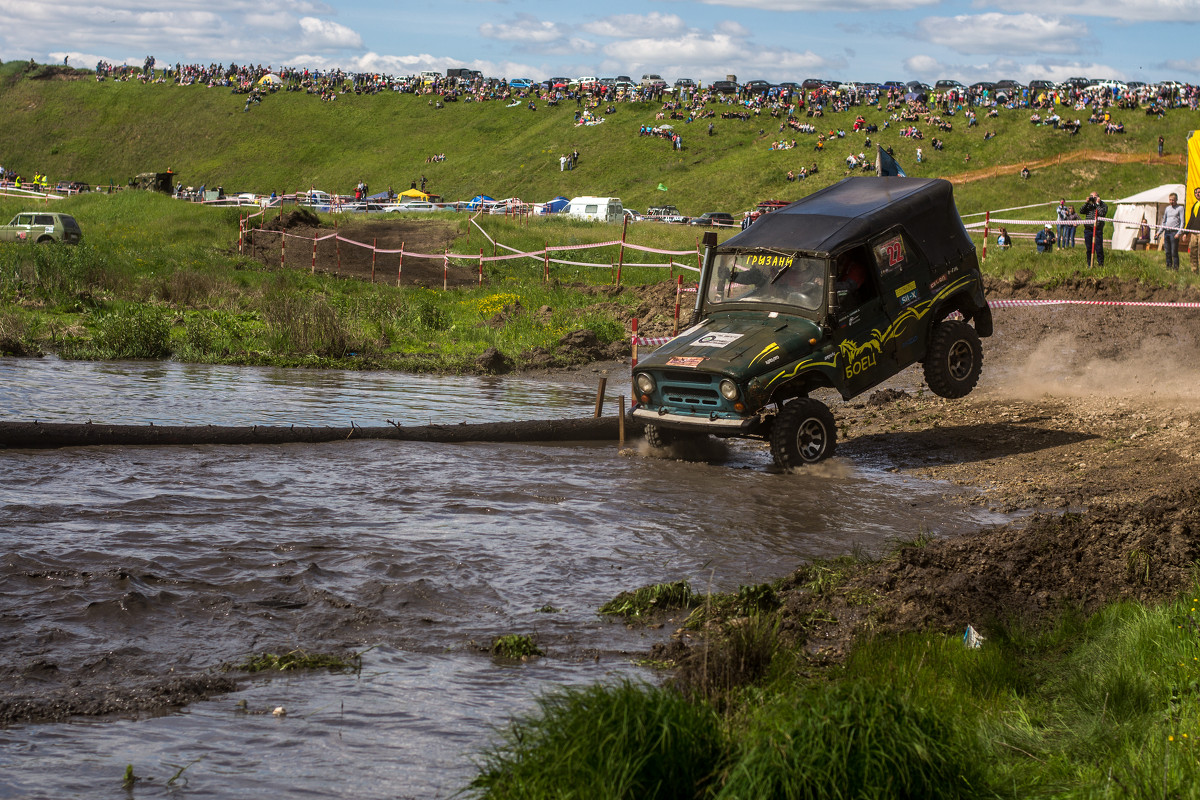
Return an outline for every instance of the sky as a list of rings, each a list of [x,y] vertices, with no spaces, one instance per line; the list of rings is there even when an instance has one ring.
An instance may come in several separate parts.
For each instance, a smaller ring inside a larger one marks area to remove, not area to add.
[[[785,0],[608,0],[602,3],[525,0],[111,0],[102,5],[76,0],[0,0],[0,58],[94,68],[98,61],[140,65],[149,54],[163,64],[245,63],[405,75],[461,67],[480,70],[486,77],[527,78],[660,75],[670,83],[684,76],[705,84],[736,74],[737,80],[800,81],[811,77],[845,81],[1016,80],[1086,78],[1200,83],[1200,0],[1109,0],[1087,3],[1050,3],[1045,0]]]

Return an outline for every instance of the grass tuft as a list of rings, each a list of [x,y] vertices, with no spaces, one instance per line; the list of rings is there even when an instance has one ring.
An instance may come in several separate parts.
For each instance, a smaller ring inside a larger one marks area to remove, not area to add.
[[[642,587],[632,592],[622,592],[616,597],[602,605],[597,611],[601,614],[621,617],[629,621],[642,619],[654,612],[689,608],[697,604],[699,599],[685,580],[671,583],[659,584]]]

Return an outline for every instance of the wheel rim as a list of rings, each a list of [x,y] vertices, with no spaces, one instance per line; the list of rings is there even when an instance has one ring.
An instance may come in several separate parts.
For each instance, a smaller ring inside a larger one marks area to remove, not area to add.
[[[954,380],[959,381],[966,379],[971,373],[974,357],[970,344],[963,340],[959,340],[949,350],[947,362],[948,372]]]
[[[804,461],[809,462],[819,460],[827,445],[827,430],[820,420],[814,417],[810,417],[802,421],[797,431],[796,441],[799,454]]]

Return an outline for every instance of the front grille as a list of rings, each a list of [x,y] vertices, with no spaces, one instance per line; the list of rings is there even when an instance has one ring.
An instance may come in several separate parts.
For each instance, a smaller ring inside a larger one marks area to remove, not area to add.
[[[680,407],[703,407],[709,409],[716,409],[722,406],[723,402],[715,386],[720,380],[719,376],[700,372],[688,371],[671,371],[663,373],[660,383],[660,390],[665,404]]]

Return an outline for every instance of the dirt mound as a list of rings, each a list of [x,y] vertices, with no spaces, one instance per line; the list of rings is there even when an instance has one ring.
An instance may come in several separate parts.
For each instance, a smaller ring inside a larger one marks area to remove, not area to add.
[[[1189,584],[1200,549],[1200,484],[1194,481],[1189,486],[1125,507],[1095,510],[1082,514],[1038,515],[1026,522],[901,549],[894,558],[873,565],[834,594],[815,592],[805,587],[809,574],[802,568],[789,579],[784,591],[784,628],[804,644],[811,655],[839,657],[852,635],[865,632],[890,633],[922,629],[962,632],[968,623],[985,630],[999,623],[1014,622],[1036,625],[1069,608],[1090,613],[1111,602],[1126,599],[1149,602],[1167,599]],[[869,606],[860,603],[865,596],[873,599]]]
[[[262,229],[276,231],[291,231],[297,228],[305,228],[318,229],[322,226],[319,217],[310,209],[301,207],[281,214],[263,224]]]

